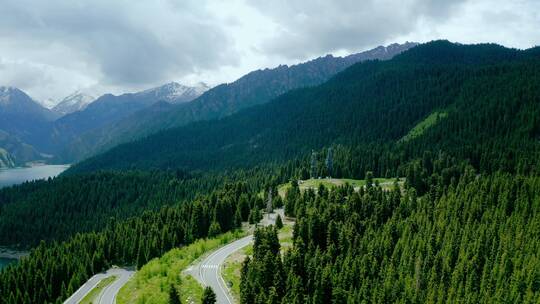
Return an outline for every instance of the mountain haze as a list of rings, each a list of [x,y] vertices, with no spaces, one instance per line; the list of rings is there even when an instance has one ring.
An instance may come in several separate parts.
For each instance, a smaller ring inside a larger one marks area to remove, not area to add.
[[[321,84],[337,73],[358,62],[369,60],[387,60],[400,53],[418,44],[408,42],[403,44],[393,44],[386,46],[380,46],[371,50],[343,57],[336,57],[329,55],[303,63],[291,66],[282,65],[276,68],[253,71],[231,83],[219,85],[209,90],[189,103],[184,103],[171,107],[164,105],[156,105],[157,107],[139,111],[101,129],[86,133],[69,146],[63,155],[67,159],[80,159],[112,147],[120,143],[143,137],[161,130],[184,125],[196,121],[215,119],[225,117],[245,108],[265,103],[289,90]]]
[[[176,82],[172,82],[161,86],[143,91],[137,94],[149,95],[154,96],[156,100],[160,101],[164,101],[173,104],[178,104],[188,102],[193,100],[201,95],[205,92],[211,88],[206,83],[199,83],[195,86],[186,86]]]
[[[79,141],[79,137],[83,134],[105,127],[127,117],[132,114],[148,107],[160,101],[166,101],[172,103],[179,103],[186,102],[200,95],[206,88],[205,86],[193,87],[188,87],[175,83],[170,83],[162,86],[135,93],[128,93],[120,95],[105,94],[89,104],[85,106],[82,110],[73,112],[62,117],[54,122],[51,137],[51,141],[54,145],[56,149],[55,154],[63,151],[65,146]]]

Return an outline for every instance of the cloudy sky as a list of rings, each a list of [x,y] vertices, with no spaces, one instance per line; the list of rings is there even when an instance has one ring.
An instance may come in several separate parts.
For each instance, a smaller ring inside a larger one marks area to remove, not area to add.
[[[233,81],[251,70],[285,64],[292,64],[330,53],[344,55],[395,42],[415,41],[423,42],[441,38],[463,43],[492,42],[515,48],[528,48],[540,44],[540,0],[457,0],[453,1],[431,0],[236,0],[219,1],[201,0],[85,0],[0,0],[0,84],[19,87],[38,100],[59,99],[78,89],[93,94],[130,92],[155,86],[172,81],[192,84],[202,81],[212,85]]]

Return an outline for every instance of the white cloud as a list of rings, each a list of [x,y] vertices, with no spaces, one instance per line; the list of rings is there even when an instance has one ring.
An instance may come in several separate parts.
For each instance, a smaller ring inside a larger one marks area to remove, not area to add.
[[[468,0],[445,1],[431,0],[332,0],[277,0],[273,1],[249,0],[212,1],[208,0],[111,1],[101,0],[88,1],[76,0],[0,0],[3,15],[0,19],[0,85],[13,85],[21,88],[37,99],[60,98],[77,89],[84,89],[100,93],[109,92],[118,93],[146,88],[173,80],[191,83],[203,81],[213,84],[229,82],[254,69],[294,63],[329,53],[345,54],[397,41],[425,41],[442,38],[465,43],[494,42],[513,47],[526,48],[539,43],[540,3],[536,1]]]
[[[351,0],[332,1],[318,0],[282,0],[270,1],[258,0],[249,3],[269,15],[279,26],[273,38],[264,42],[263,47],[268,53],[279,54],[287,58],[307,58],[328,52],[343,50],[350,52],[372,46],[380,45],[384,41],[391,40],[414,31],[420,19],[436,20],[443,23],[463,1],[409,0],[367,0],[363,1]]]
[[[224,65],[235,64],[235,55],[228,37],[214,21],[213,14],[197,1],[158,1],[154,2],[138,1],[81,1],[57,0],[45,1],[9,0],[2,4],[2,18],[0,18],[0,45],[3,51],[2,56],[9,61],[21,60],[33,65],[54,66],[64,70],[70,70],[93,79],[95,83],[86,83],[82,85],[100,85],[105,87],[134,88],[152,85],[167,81],[174,77],[182,77],[203,69],[214,69]],[[58,85],[70,75],[58,75]],[[2,76],[2,83],[7,80]],[[22,83],[28,87],[29,83]]]

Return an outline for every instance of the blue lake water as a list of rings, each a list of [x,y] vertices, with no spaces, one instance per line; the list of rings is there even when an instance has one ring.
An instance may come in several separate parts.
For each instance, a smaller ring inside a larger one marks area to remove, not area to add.
[[[1,269],[6,266],[10,263],[17,261],[13,259],[0,258],[0,269]]]
[[[18,168],[0,169],[0,188],[13,185],[22,183],[26,181],[41,179],[45,179],[49,177],[54,177],[58,175],[68,168],[69,168],[69,165],[41,165],[25,168]]]

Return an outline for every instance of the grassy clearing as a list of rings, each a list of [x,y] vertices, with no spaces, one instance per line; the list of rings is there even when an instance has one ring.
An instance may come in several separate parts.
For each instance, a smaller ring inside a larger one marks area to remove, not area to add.
[[[236,303],[239,303],[240,287],[240,273],[242,265],[246,255],[245,250],[247,248],[243,248],[243,249],[233,254],[227,258],[223,265],[222,270],[222,275],[224,280],[230,289]],[[251,244],[248,246],[252,248]]]
[[[233,233],[226,233],[212,239],[200,240],[186,247],[172,249],[161,257],[152,260],[140,269],[134,276],[120,291],[117,298],[117,304],[137,303],[156,304],[163,304],[168,303],[168,296],[169,286],[174,285],[180,293],[183,303],[199,303],[203,291],[201,286],[191,277],[182,273],[187,267],[206,253],[245,235],[245,232],[238,231]]]
[[[179,291],[181,296],[182,303],[200,303],[200,298],[201,300],[204,290],[200,283],[196,279],[189,275],[182,274],[180,287]]]
[[[240,289],[240,277],[242,264],[246,257],[253,254],[253,245],[249,245],[228,257],[225,261],[222,270],[222,275],[224,280],[229,287],[236,303],[239,303]],[[293,222],[288,222],[279,232],[279,238],[282,249],[282,252],[292,247],[292,242]]]
[[[115,281],[118,277],[119,276],[111,276],[101,280],[81,301],[80,304],[89,304],[96,303],[98,300],[99,295],[100,295],[103,290],[104,289]]]
[[[287,249],[292,248],[293,242],[293,238],[292,240],[293,234],[293,225],[291,224],[289,225],[285,225],[279,232],[278,236],[281,246],[282,253],[283,252],[287,250]]]
[[[300,190],[304,191],[308,189],[312,189],[316,190],[321,184],[328,188],[349,184],[355,188],[365,187],[366,183],[366,180],[348,179],[324,178],[322,179],[311,179],[300,181],[298,181]],[[385,189],[391,189],[396,178],[373,178],[374,183],[378,183]],[[278,192],[283,198],[290,187],[290,183],[286,183],[278,186]],[[398,183],[403,185],[404,179],[400,178]]]
[[[446,112],[442,112],[436,111],[431,114],[419,123],[408,132],[404,137],[400,139],[401,142],[405,142],[413,139],[422,135],[425,131],[426,130],[436,124],[439,120],[444,118],[447,117],[448,113]]]

